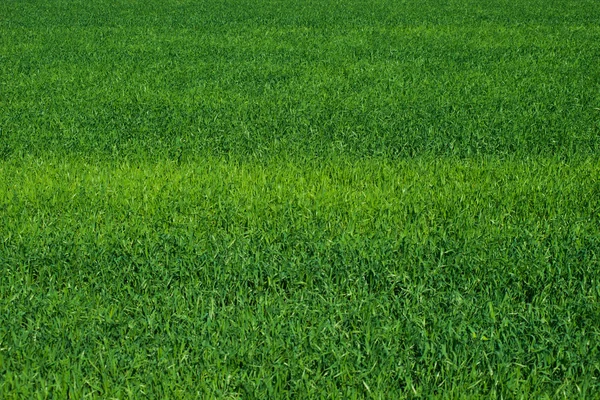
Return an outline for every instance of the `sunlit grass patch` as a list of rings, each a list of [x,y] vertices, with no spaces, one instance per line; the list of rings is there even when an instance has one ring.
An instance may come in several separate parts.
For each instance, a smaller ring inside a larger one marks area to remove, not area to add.
[[[35,393],[45,388],[102,396],[130,391],[160,395],[181,393],[230,394],[261,397],[270,393],[369,395],[550,393],[560,388],[575,396],[578,386],[593,393],[598,372],[597,324],[599,231],[598,164],[594,159],[573,164],[547,159],[525,161],[416,159],[394,162],[384,160],[276,160],[252,163],[212,158],[186,163],[87,163],[76,160],[34,160],[2,164],[0,190],[2,227],[1,262],[3,387],[4,393]]]

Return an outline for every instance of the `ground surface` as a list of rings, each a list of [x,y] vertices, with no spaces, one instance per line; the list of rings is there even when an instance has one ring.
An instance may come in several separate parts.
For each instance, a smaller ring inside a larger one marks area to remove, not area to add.
[[[245,0],[237,1],[26,1],[6,0],[0,3],[0,398],[215,397],[219,398],[580,397],[595,397],[600,391],[600,40],[600,3],[596,1],[342,1]]]

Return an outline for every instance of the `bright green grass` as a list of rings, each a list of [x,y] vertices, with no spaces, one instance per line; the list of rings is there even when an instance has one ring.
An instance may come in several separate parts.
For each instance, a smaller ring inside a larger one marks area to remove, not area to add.
[[[401,398],[405,397],[594,398],[600,393],[600,68],[600,1],[582,0],[269,1],[3,0],[0,4],[0,398],[227,398]]]
[[[405,395],[582,396],[600,391],[600,284],[598,277],[600,249],[600,166],[596,161],[570,165],[550,160],[489,162],[414,159],[394,164],[384,160],[257,164],[208,159],[191,164],[87,164],[77,161],[27,161],[2,164],[0,243],[0,364],[2,397],[51,393],[79,398],[88,393],[103,397],[150,394],[158,397],[196,394],[246,397],[367,396],[394,398]]]

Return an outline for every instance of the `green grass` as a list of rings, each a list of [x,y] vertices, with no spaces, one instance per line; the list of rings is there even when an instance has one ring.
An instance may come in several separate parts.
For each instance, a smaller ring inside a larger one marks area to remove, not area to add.
[[[146,393],[161,397],[179,392],[252,397],[329,395],[391,397],[406,395],[487,395],[592,394],[599,389],[600,357],[600,288],[597,275],[600,260],[599,164],[595,162],[572,166],[551,161],[487,163],[426,160],[311,163],[307,165],[234,163],[209,159],[194,164],[90,165],[79,162],[20,162],[3,166],[2,202],[1,359],[4,395],[69,391],[72,397],[94,394],[104,397]]]
[[[332,1],[129,1],[6,0],[0,3],[0,398],[597,398],[600,391],[600,100],[600,3],[593,1]]]
[[[289,0],[271,1],[149,2],[115,1],[82,2],[54,0],[49,2],[4,1],[0,8],[2,94],[0,98],[3,154],[43,154],[50,152],[109,157],[194,157],[205,154],[270,155],[292,152],[327,157],[332,153],[392,157],[428,154],[465,157],[476,155],[551,155],[596,154],[600,148],[600,96],[598,60],[600,56],[600,8],[595,1],[567,1],[539,2],[509,1],[486,4],[482,1],[416,1],[402,4],[389,0],[366,4],[353,0],[303,3]]]

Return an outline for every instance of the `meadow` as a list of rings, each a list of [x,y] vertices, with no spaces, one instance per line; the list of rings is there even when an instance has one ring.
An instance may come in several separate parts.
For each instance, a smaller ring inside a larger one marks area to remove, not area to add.
[[[149,0],[6,0],[0,3],[0,398],[599,398],[600,377],[600,3],[593,1],[372,0],[266,0]]]

